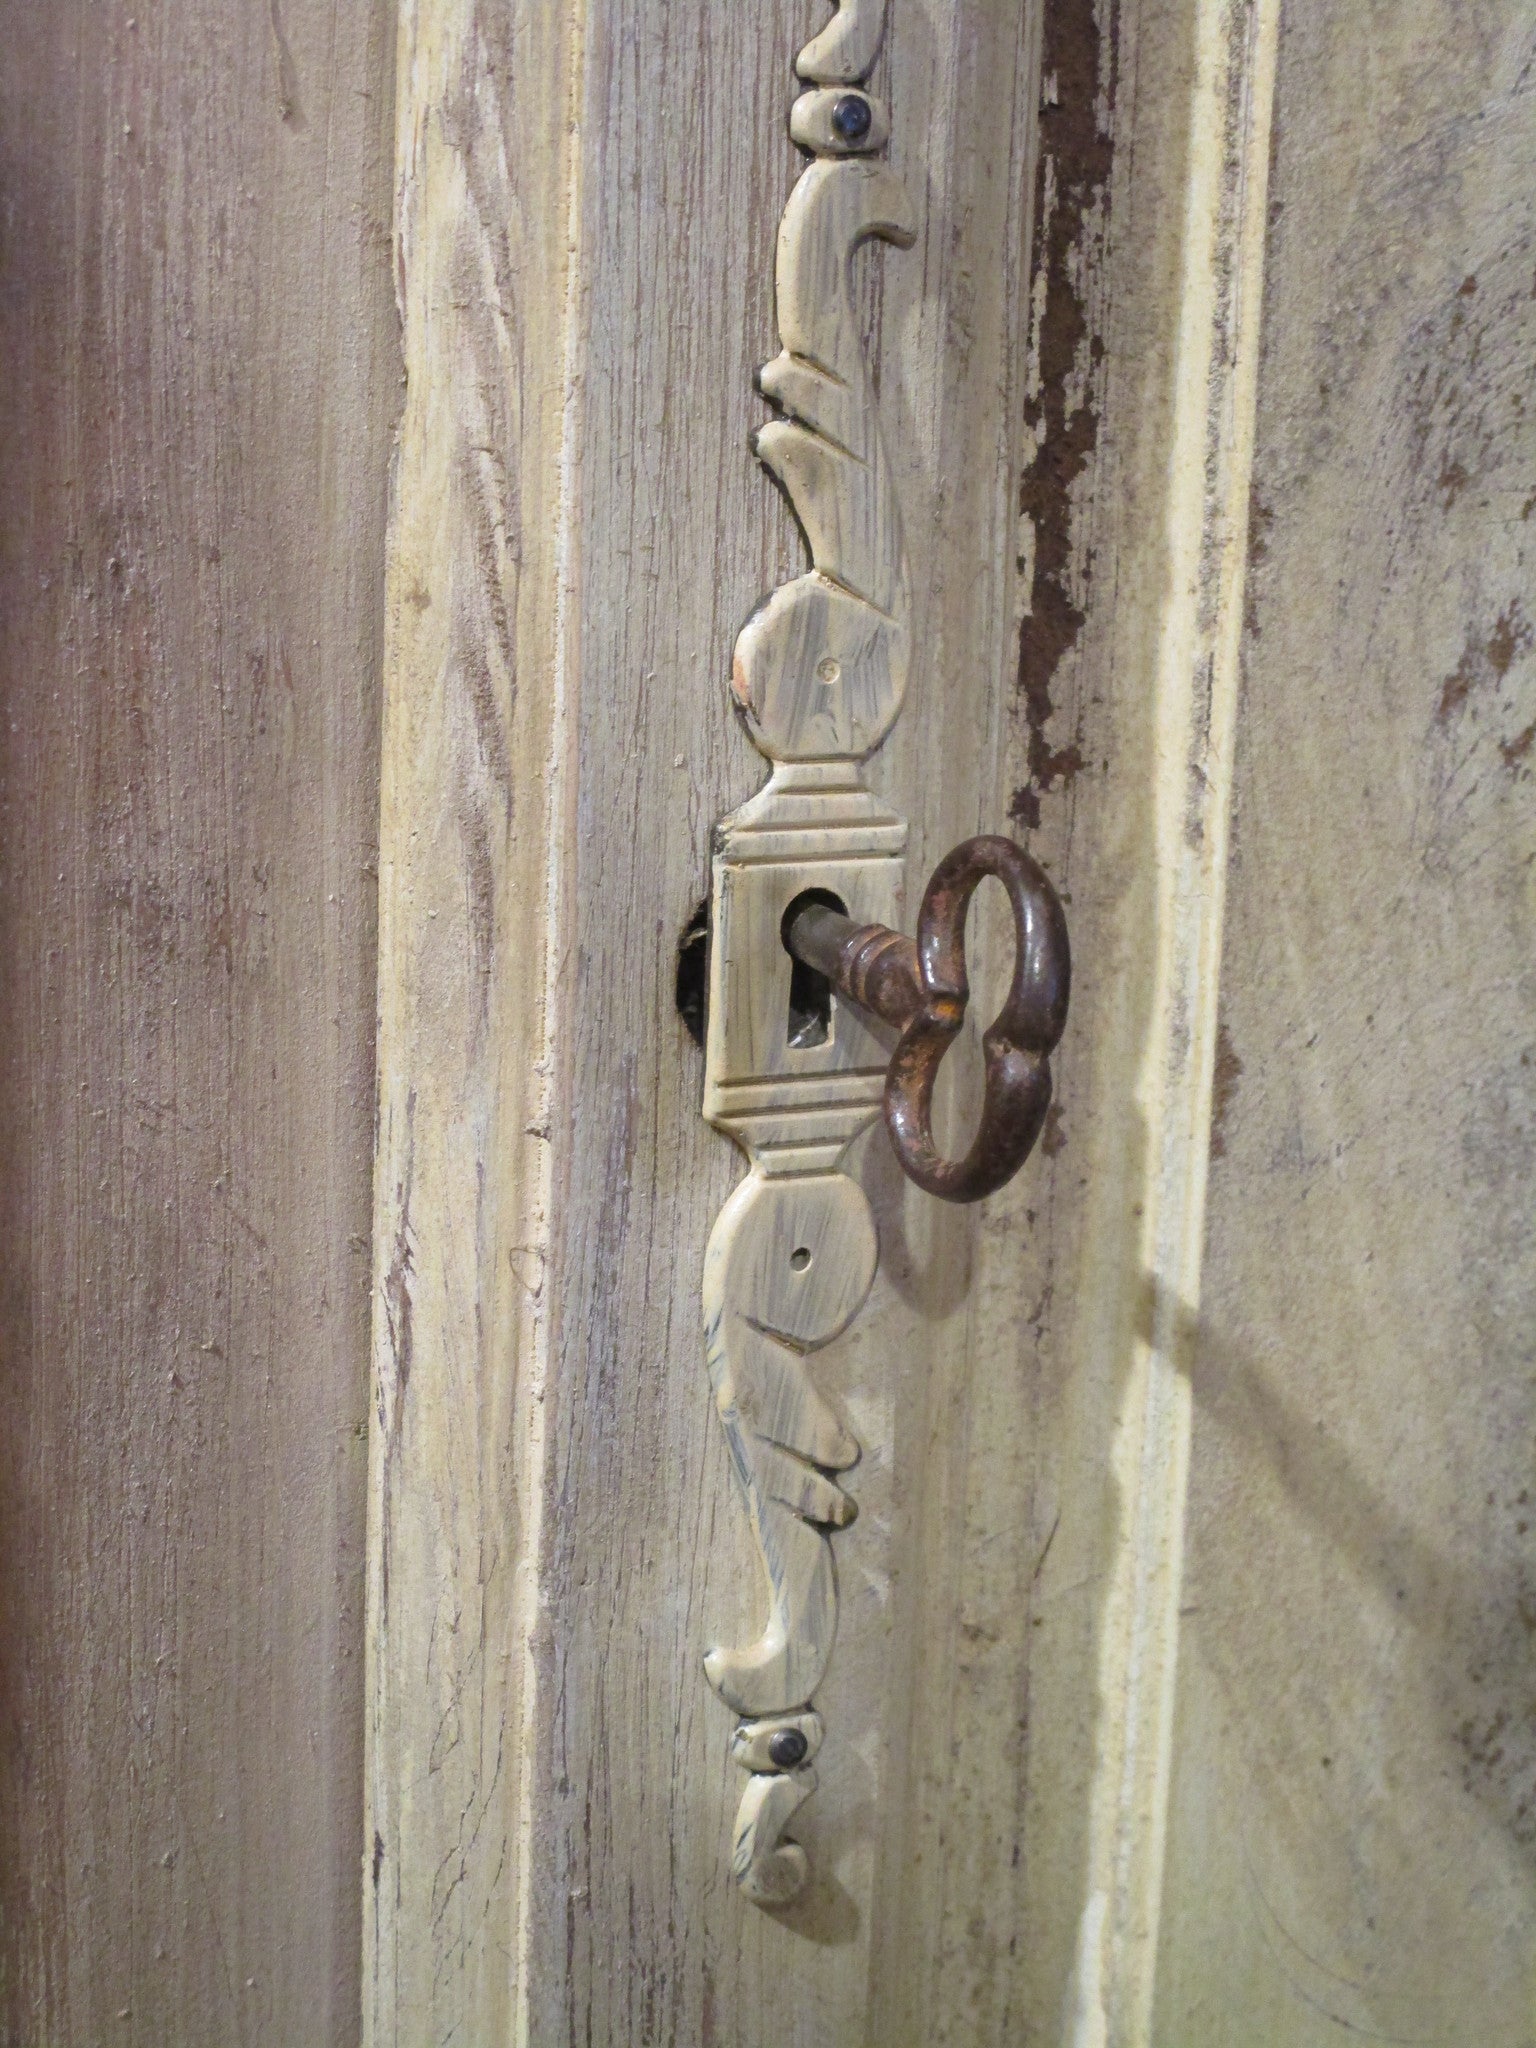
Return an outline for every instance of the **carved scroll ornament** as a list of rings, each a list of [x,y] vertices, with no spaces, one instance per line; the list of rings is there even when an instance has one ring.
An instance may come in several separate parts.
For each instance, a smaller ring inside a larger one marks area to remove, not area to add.
[[[899,920],[906,826],[865,788],[859,764],[889,731],[901,708],[909,664],[910,591],[901,520],[849,288],[853,252],[870,237],[909,246],[915,227],[902,183],[878,155],[889,133],[885,112],[863,87],[882,40],[884,0],[844,0],[830,24],[801,50],[790,135],[813,159],[794,186],[779,228],[775,279],[780,352],[761,372],[761,387],[780,412],[757,436],[756,453],[787,491],[810,545],[811,568],[772,593],[738,636],[732,689],[755,743],[775,764],[766,788],[718,828],[713,859],[705,1115],[745,1148],[752,1166],[719,1215],[707,1247],[703,1298],[707,1356],[715,1397],[764,1567],[768,1620],[756,1643],[710,1651],[705,1672],[717,1695],[740,1716],[732,1755],[748,1774],[737,1821],[732,1868],[745,1894],[764,1905],[790,1901],[806,1883],[807,1857],[784,1829],[814,1789],[822,1723],[812,1703],[832,1650],[838,1602],[832,1538],[857,1512],[846,1481],[860,1448],[812,1377],[814,1355],[846,1329],[866,1298],[878,1261],[874,1221],[862,1189],[838,1167],[850,1141],[879,1111],[889,1054],[854,1010],[834,998],[823,1036],[789,1030],[791,960],[779,938],[791,904],[812,890],[864,923]]]

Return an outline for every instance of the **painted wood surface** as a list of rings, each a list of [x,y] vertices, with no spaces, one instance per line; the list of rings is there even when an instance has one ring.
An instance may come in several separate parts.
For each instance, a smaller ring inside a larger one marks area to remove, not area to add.
[[[794,1822],[817,1876],[787,1914],[767,1916],[738,1895],[723,1861],[742,1780],[699,1660],[761,1628],[760,1571],[700,1369],[697,1305],[708,1230],[740,1174],[739,1154],[699,1119],[703,1063],[672,1005],[678,939],[707,886],[711,827],[759,786],[763,765],[727,708],[731,641],[763,593],[803,571],[803,547],[748,448],[766,413],[752,377],[775,347],[771,285],[777,224],[802,163],[783,132],[794,53],[829,17],[804,6],[496,10],[434,2],[407,10],[401,50],[399,265],[409,379],[392,552],[381,903],[381,1140],[369,1844],[369,2029],[375,2042],[491,2038],[767,2042],[970,2037],[1017,1995],[1018,1859],[1021,1631],[989,1622],[1027,1583],[1034,1533],[1018,1509],[1020,1374],[1040,1266],[1013,1226],[1043,1195],[1051,1161],[981,1221],[910,1194],[874,1144],[855,1163],[882,1236],[882,1273],[854,1327],[822,1353],[830,1396],[872,1453],[860,1468],[858,1520],[841,1535],[843,1638],[818,1704],[828,1726],[816,1795]],[[874,775],[882,802],[911,818],[914,872],[1007,810],[1024,359],[1034,16],[968,5],[893,19],[872,90],[903,110],[891,157],[914,195],[916,246],[898,261],[857,259],[859,325],[877,377],[913,562],[913,643],[929,650]]]
[[[871,82],[913,210],[911,253],[856,261],[853,329],[871,364],[907,530],[912,631],[904,712],[870,778],[922,874],[956,838],[1012,820],[1069,898],[1078,983],[1044,1155],[980,1218],[908,1192],[876,1138],[853,1161],[882,1246],[868,1305],[817,1357],[840,1427],[869,1444],[840,1546],[844,1627],[818,1705],[735,1736],[697,1679],[703,1652],[761,1627],[758,1566],[697,1370],[701,1249],[740,1165],[698,1118],[703,1062],[671,1008],[677,940],[706,887],[711,823],[750,798],[762,766],[728,719],[724,651],[762,593],[805,570],[801,540],[750,460],[778,222],[801,165],[782,133],[797,46],[809,124],[870,61],[879,9],[410,1],[400,12],[394,268],[408,385],[387,300],[387,25],[371,4],[175,5],[125,13],[13,6],[6,63],[2,599],[12,628],[0,753],[5,1063],[3,1968],[0,2031],[19,2042],[354,2040],[361,1855],[366,2033],[373,2042],[1123,2043],[1529,2040],[1529,727],[1530,30],[1512,5],[1345,10],[1192,0],[898,5]],[[366,1823],[357,1678],[382,480],[402,399],[387,602]],[[811,1853],[804,1897],[765,1915],[722,1872],[744,1763]],[[818,1790],[757,1768],[780,1723],[805,1735]],[[1236,823],[1224,944],[1221,891],[1233,733]]]
[[[1535,426],[1530,377],[1536,354],[1536,24],[1518,3],[1341,12],[1287,3],[1282,12],[1247,610],[1205,1287],[1190,1350],[1194,1417],[1171,1829],[1153,2039],[1169,2048],[1251,2039],[1297,2048],[1369,2039],[1522,2048],[1536,2040],[1536,1541],[1530,1509],[1536,1400],[1536,1137]]]
[[[541,4],[509,11],[403,6],[399,17],[395,254],[406,376],[390,535],[380,808],[378,1105],[368,1564],[369,1647],[364,1889],[364,2039],[405,2044],[512,2039],[525,1983],[535,1841],[550,1885],[548,1822],[533,1809],[529,1749],[534,1665],[548,1669],[556,1638],[540,1577],[550,1492],[549,1265],[557,1134],[567,1127],[569,1038],[553,997],[570,964],[569,872],[578,826],[569,754],[580,651],[581,554],[575,512],[582,314],[573,262],[585,174],[573,131],[581,21]]]
[[[1090,1112],[1067,1140],[1087,1139],[1086,1233],[1065,1213],[1032,1413],[1040,1562],[1031,1618],[1026,2027],[1073,2043],[1528,2039],[1531,1892],[1519,1802],[1527,1663],[1520,1606],[1528,1258],[1518,1224],[1530,911],[1520,776],[1528,678],[1517,615],[1529,457],[1523,409],[1529,28],[1436,6],[1354,16],[1305,7],[1052,9],[1044,27],[1034,418],[1043,458],[1026,478],[1033,607],[1022,651],[1031,774],[1017,805],[1045,827],[1062,793],[1070,814],[1079,1005],[1097,1009]],[[1154,716],[1180,611],[1211,656],[1184,672],[1197,741],[1211,709],[1229,718],[1237,769],[1229,928],[1217,983],[1214,919],[1186,997],[1160,997],[1135,932],[1180,933],[1147,794],[1161,788],[1199,846],[1221,820],[1221,750],[1169,747]],[[1154,1205],[1213,1152],[1209,1259],[1188,1216],[1155,1257]],[[1187,382],[1203,235],[1217,375]],[[1207,424],[1207,463],[1180,485],[1180,422]],[[1259,294],[1265,348],[1248,422],[1240,396]],[[1257,422],[1252,492],[1224,486]],[[1117,1069],[1136,1113],[1107,1116]],[[1170,1122],[1181,1065],[1193,1113]],[[1216,569],[1248,555],[1247,587]],[[1188,1577],[1180,1503],[1190,1471]]]
[[[0,1303],[0,2037],[20,2048],[277,2042],[341,2048],[358,2038],[362,1621],[378,688],[387,444],[400,393],[388,270],[391,10],[370,0],[181,0],[108,8],[19,2],[2,10],[0,259],[0,609],[5,616],[0,752],[0,1191],[6,1266]]]

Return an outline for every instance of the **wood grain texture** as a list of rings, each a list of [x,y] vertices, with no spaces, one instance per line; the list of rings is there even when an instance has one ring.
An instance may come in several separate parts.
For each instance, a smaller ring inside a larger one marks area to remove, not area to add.
[[[540,1584],[552,1148],[566,1098],[553,989],[570,967],[564,879],[575,850],[566,736],[580,647],[571,607],[582,560],[573,507],[574,344],[583,316],[572,294],[584,166],[569,134],[582,19],[539,4],[512,11],[407,4],[399,19],[395,249],[407,382],[391,518],[380,818],[378,1115],[370,1505],[364,2033],[370,2043],[509,2040],[526,1990],[525,1927],[530,1875],[549,1885],[548,1829],[527,1803],[526,1719],[531,1660],[548,1667],[554,1641]]]
[[[399,374],[388,275],[390,10],[373,0],[192,0],[108,10],[67,3],[4,9],[0,602],[7,620],[0,744],[0,1143],[6,1272],[0,1303],[1,2038],[21,2044],[346,2043],[357,2040],[364,1418],[372,1071],[374,833],[385,467]]]
[[[866,1442],[858,1522],[846,1532],[840,1648],[819,1706],[854,1738],[822,1750],[818,1796],[795,1821],[819,1876],[788,1915],[768,1918],[740,1898],[722,1865],[740,1780],[699,1659],[759,1626],[757,1567],[703,1381],[696,1314],[704,1246],[740,1161],[700,1120],[701,1063],[672,1006],[676,942],[706,883],[711,827],[759,785],[762,765],[725,711],[732,639],[761,594],[806,566],[798,538],[749,457],[754,371],[774,346],[769,283],[777,221],[800,166],[782,131],[793,53],[826,17],[797,5],[495,10],[426,0],[408,13],[401,55],[399,266],[410,382],[393,535],[381,914],[381,1209],[374,1478],[370,2025],[374,2039],[784,2043],[996,2038],[1018,1981],[1019,1630],[977,1671],[965,1625],[1028,1574],[1033,1532],[1017,1504],[1019,1384],[1039,1266],[1019,1231],[1029,1176],[984,1225],[915,1194],[874,1144],[855,1161],[882,1233],[882,1275],[854,1328],[824,1353],[836,1400]],[[912,818],[914,872],[1004,811],[1012,657],[1035,15],[939,4],[895,19],[874,90],[901,112],[892,149],[920,216],[914,253],[857,286],[912,551],[915,672],[903,718],[872,771],[884,798]],[[953,1784],[963,1787],[964,1839],[943,1818]]]
[[[1025,768],[1010,807],[1062,887],[1072,923],[1075,1019],[1061,1050],[1047,1202],[1026,1432],[1034,1542],[1015,1598],[1029,1615],[1020,1940],[1030,1951],[1006,2017],[1019,2036],[1094,2044],[1143,2041],[1152,1982],[1178,1606],[1187,1402],[1187,1332],[1176,1307],[1198,1301],[1207,1131],[1213,1081],[1225,831],[1251,447],[1273,10],[1263,5],[1118,6],[1064,0],[1045,15],[1034,296],[1026,407],[1036,449],[1020,480],[1021,539],[1028,603],[1019,638],[1018,742]],[[995,1610],[990,1628],[1006,1641],[1008,1616]]]
[[[1204,1304],[1192,1341],[1195,1420],[1171,1847],[1154,2039],[1175,2048],[1251,2039],[1300,2048],[1367,2038],[1525,2048],[1536,2038],[1536,1543],[1530,1506],[1536,1395],[1536,1267],[1531,1228],[1536,1156],[1536,807],[1532,576],[1536,441],[1529,394],[1536,339],[1536,32],[1525,6],[1441,4],[1342,12],[1287,2],[1280,53],[1253,537],[1222,1006],[1224,1083]]]
[[[1071,1993],[1076,2028],[1085,2039],[1143,2042],[1150,2026],[1163,1868],[1190,1423],[1187,1324],[1199,1304],[1242,606],[1245,578],[1277,0],[1197,0],[1186,20],[1184,152],[1177,198],[1179,238],[1166,311],[1169,412],[1160,501],[1162,587],[1137,590],[1133,624],[1148,662],[1149,720],[1144,757],[1153,869],[1147,885],[1146,1027],[1135,1065],[1120,1076],[1144,1149],[1130,1264],[1107,1282],[1134,1286],[1137,1308],[1105,1439],[1116,1536],[1102,1583],[1094,1712],[1094,1765],[1085,1825],[1087,1855]],[[1124,1198],[1111,1181],[1093,1200]]]

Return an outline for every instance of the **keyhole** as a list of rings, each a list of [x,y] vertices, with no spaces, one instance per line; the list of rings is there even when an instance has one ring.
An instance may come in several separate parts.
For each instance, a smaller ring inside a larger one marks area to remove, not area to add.
[[[818,970],[808,966],[791,955],[791,971],[787,1027],[787,1044],[794,1049],[806,1049],[826,1044],[831,1034],[832,987],[828,978]],[[799,893],[788,907],[781,922],[781,933],[787,950],[787,932],[794,917],[810,903],[819,903],[846,915],[846,905],[831,892],[814,889]]]
[[[675,999],[677,1011],[693,1041],[703,1047],[706,1023],[709,901],[706,897],[697,906],[680,936],[677,952],[675,986]]]
[[[797,1272],[803,1272],[811,1265],[812,1255],[807,1247],[801,1246],[793,1250],[790,1256],[790,1266]]]

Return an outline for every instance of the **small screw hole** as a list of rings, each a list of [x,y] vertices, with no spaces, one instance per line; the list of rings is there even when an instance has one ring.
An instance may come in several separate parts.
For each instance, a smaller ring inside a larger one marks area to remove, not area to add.
[[[790,1266],[797,1272],[803,1272],[811,1265],[812,1255],[808,1248],[802,1246],[796,1248],[790,1255]]]
[[[838,136],[850,144],[856,144],[868,134],[872,124],[872,112],[869,102],[859,94],[851,93],[841,97],[835,102],[832,114],[832,125]]]

